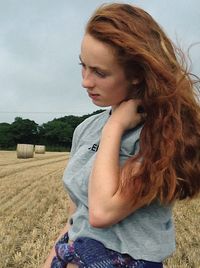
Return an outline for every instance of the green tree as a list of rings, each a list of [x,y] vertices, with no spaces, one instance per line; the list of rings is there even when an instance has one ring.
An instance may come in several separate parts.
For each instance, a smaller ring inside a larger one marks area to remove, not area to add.
[[[38,124],[31,120],[27,119],[23,119],[17,116],[12,124],[4,123],[0,123],[0,149],[7,149],[15,147],[19,143],[42,144],[57,150],[57,149],[61,148],[61,149],[65,148],[66,150],[71,148],[72,139],[74,130],[81,122],[92,115],[100,113],[105,110],[97,110],[91,114],[87,114],[82,116],[75,116],[71,115],[56,119],[53,120],[39,126]]]
[[[54,120],[44,124],[39,128],[40,130],[40,140],[47,145],[52,146],[70,148],[72,139],[73,131],[74,130],[71,125],[67,122],[63,122],[62,120],[54,119]]]
[[[38,124],[31,120],[27,119],[23,119],[20,117],[16,117],[14,122],[11,125],[11,133],[15,142],[15,144],[20,143],[27,143],[34,144],[38,142],[39,135],[38,130]]]
[[[15,142],[13,136],[11,132],[11,125],[7,123],[0,123],[0,149],[10,149],[14,147],[15,146]]]

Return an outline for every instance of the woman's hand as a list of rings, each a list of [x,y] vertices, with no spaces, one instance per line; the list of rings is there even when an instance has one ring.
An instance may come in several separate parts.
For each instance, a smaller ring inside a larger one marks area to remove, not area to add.
[[[122,131],[123,132],[129,129],[133,128],[139,124],[144,118],[144,114],[142,113],[138,113],[138,108],[142,101],[134,99],[129,99],[131,100],[121,102],[120,104],[115,107],[114,111],[112,111],[112,114],[106,124],[107,125],[115,127],[113,126],[115,126],[119,127]]]

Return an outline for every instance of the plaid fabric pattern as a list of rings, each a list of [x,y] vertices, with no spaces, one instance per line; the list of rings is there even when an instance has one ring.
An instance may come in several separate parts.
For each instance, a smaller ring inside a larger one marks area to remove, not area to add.
[[[86,237],[81,237],[75,240],[72,244],[68,244],[68,235],[67,233],[55,244],[56,257],[52,260],[51,268],[66,268],[67,264],[70,263],[76,264],[80,268],[137,268],[161,268],[163,267],[162,263],[158,263],[150,262],[142,260],[135,260],[127,254],[122,254],[106,248],[102,243],[96,240]]]

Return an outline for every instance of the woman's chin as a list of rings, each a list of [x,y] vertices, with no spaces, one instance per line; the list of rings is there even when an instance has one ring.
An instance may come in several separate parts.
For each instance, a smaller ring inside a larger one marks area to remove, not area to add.
[[[111,105],[104,103],[103,103],[99,101],[95,100],[92,100],[92,103],[97,106],[100,107],[107,107]]]

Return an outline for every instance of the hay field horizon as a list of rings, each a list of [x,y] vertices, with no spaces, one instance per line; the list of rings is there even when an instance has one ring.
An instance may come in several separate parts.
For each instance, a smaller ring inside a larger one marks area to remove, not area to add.
[[[68,215],[68,199],[62,183],[62,177],[69,155],[68,153],[54,153],[48,152],[43,155],[35,154],[35,158],[23,159],[17,159],[16,152],[4,151],[0,151],[0,195],[1,199],[0,208],[0,268],[40,268],[54,243],[60,231],[66,223]],[[199,198],[188,202],[177,202],[174,209],[174,219],[176,227],[177,247],[176,251],[165,263],[165,268],[200,268],[200,207]]]

